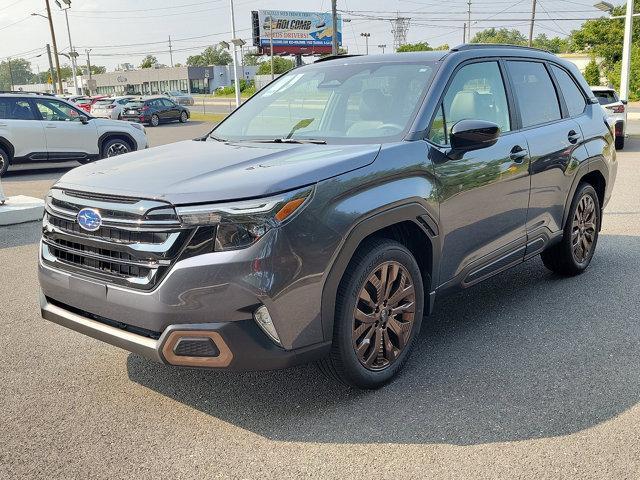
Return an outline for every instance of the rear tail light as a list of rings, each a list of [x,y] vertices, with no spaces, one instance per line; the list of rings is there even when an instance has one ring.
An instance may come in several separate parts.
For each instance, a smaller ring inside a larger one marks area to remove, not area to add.
[[[606,107],[614,113],[619,114],[619,113],[623,113],[625,112],[625,108],[624,105],[615,105],[617,106]]]
[[[148,106],[144,106],[139,110],[144,111],[148,111],[149,109],[149,107]]]

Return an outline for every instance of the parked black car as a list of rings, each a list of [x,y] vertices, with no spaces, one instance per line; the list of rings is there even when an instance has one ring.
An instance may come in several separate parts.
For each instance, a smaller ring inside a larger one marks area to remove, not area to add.
[[[324,372],[350,385],[374,389],[391,380],[407,360],[436,301],[444,294],[472,286],[540,254],[547,268],[566,277],[586,271],[596,250],[603,209],[611,196],[617,168],[613,128],[576,66],[546,52],[523,47],[464,45],[453,50],[330,58],[292,70],[258,92],[204,137],[117,157],[74,169],[61,178],[47,196],[40,264],[42,314],[46,319],[169,365],[243,370],[278,368],[316,360]],[[574,308],[556,281],[559,303],[569,310]],[[517,289],[504,292],[504,301],[522,302]]]
[[[121,117],[122,120],[142,123],[151,126],[157,126],[161,123],[176,121],[184,123],[190,118],[190,113],[189,109],[165,97],[148,97],[134,100],[125,105]]]

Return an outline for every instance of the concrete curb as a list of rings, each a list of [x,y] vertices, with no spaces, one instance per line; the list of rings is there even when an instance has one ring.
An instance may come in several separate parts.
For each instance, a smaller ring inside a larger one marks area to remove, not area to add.
[[[44,201],[36,198],[22,195],[17,196],[8,197],[5,204],[0,206],[0,226],[4,226],[34,221],[41,221],[44,209]]]

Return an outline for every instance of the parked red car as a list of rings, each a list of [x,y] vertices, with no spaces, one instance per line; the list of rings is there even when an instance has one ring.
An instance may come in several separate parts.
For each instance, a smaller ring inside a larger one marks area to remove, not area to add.
[[[91,113],[91,108],[94,103],[104,98],[108,97],[103,95],[102,96],[84,97],[75,100],[75,104],[81,109],[87,113]]]

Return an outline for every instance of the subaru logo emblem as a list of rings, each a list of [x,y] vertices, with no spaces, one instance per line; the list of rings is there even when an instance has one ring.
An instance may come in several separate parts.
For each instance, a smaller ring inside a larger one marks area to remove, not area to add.
[[[97,210],[89,208],[83,208],[78,212],[77,217],[77,221],[80,227],[85,230],[90,231],[95,231],[99,229],[102,224],[102,218],[100,214]]]

